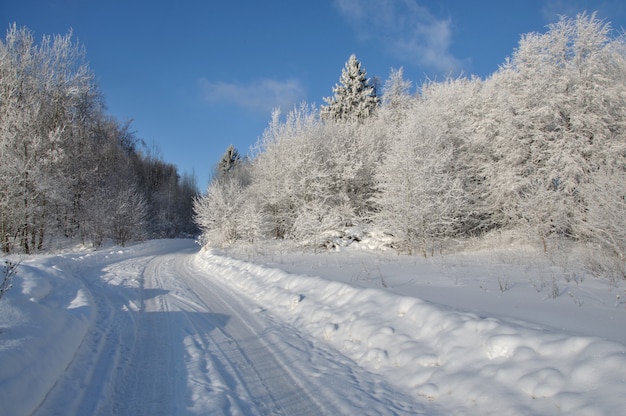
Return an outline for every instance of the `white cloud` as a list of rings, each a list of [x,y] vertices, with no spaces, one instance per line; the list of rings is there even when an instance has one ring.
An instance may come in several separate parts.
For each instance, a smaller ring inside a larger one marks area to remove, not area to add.
[[[260,79],[247,84],[238,83],[214,82],[202,78],[199,82],[204,97],[206,101],[213,104],[220,103],[230,103],[249,110],[265,114],[270,114],[273,109],[279,107],[284,111],[286,111],[306,98],[306,92],[304,87],[298,80],[292,79],[282,81],[270,79]]]
[[[415,0],[335,0],[335,6],[352,26],[361,41],[373,41],[398,58],[426,68],[448,73],[458,72],[462,66],[462,62],[449,51],[452,37],[451,19],[437,19],[426,7],[420,6]]]

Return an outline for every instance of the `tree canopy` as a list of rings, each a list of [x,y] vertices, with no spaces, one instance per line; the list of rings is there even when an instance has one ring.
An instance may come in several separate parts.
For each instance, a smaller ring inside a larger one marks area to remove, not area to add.
[[[8,29],[5,41],[0,41],[0,245],[4,253],[19,249],[25,252],[44,249],[54,237],[73,238],[98,246],[107,238],[122,244],[134,239],[152,236],[173,236],[195,231],[191,216],[191,207],[196,185],[187,179],[181,180],[174,166],[147,155],[127,123],[123,124],[106,115],[103,97],[87,64],[85,49],[71,38],[73,34],[46,36],[38,43],[30,31],[12,24]]]
[[[523,35],[516,50],[493,75],[486,79],[460,77],[439,82],[426,82],[411,94],[411,82],[404,80],[402,70],[392,70],[380,104],[355,55],[350,58],[327,106],[317,109],[306,104],[291,111],[283,122],[275,114],[248,165],[249,182],[237,189],[237,207],[250,213],[247,232],[223,233],[236,239],[291,239],[303,245],[333,245],[346,238],[356,238],[351,230],[357,228],[385,236],[389,245],[403,251],[427,253],[449,241],[484,236],[491,232],[505,232],[540,242],[547,252],[552,241],[565,240],[584,243],[588,250],[597,249],[615,260],[611,269],[620,276],[626,275],[626,188],[626,41],[622,35],[613,36],[609,25],[586,13],[573,18],[564,17],[542,34],[535,33]],[[212,204],[212,192],[201,199],[206,206]],[[224,240],[209,237],[208,244],[225,244]]]

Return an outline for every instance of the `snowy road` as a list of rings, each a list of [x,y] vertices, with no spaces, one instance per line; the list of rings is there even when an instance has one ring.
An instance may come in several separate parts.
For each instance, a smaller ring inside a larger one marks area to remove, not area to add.
[[[143,251],[130,257],[120,252],[109,255],[95,254],[95,258],[76,256],[73,260],[94,306],[94,322],[64,373],[36,410],[35,415],[66,414],[172,415],[193,414],[263,415],[377,414],[413,414],[420,412],[419,405],[357,366],[341,354],[273,318],[268,312],[237,295],[194,261],[198,248],[190,241],[173,241],[167,247],[144,245]]]
[[[247,260],[218,251],[202,250],[190,240],[154,240],[131,246],[57,255],[35,255],[23,262],[0,306],[0,415],[87,415],[466,415],[603,415],[623,413],[623,393],[626,386],[626,346],[623,334],[626,317],[626,290],[595,279],[558,277],[559,269],[473,262],[470,255],[429,260],[353,251],[319,255],[281,254]],[[559,290],[549,291],[538,284],[546,272]],[[497,289],[504,279],[510,284],[508,290]]]

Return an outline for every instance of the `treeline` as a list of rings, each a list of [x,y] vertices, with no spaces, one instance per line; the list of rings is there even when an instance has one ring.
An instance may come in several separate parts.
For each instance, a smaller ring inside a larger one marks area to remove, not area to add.
[[[206,244],[225,245],[241,240],[291,239],[300,244],[319,245],[336,244],[338,238],[360,238],[356,229],[381,236],[400,251],[426,253],[449,240],[479,237],[494,231],[504,231],[541,241],[546,249],[550,241],[566,239],[581,242],[600,253],[610,253],[612,269],[623,276],[626,247],[626,43],[623,36],[613,36],[610,25],[584,13],[573,19],[563,18],[544,33],[524,34],[512,56],[488,79],[462,77],[420,85],[414,93],[410,82],[404,79],[402,70],[393,70],[379,97],[354,56],[349,59],[332,96],[321,109],[305,104],[287,114],[283,120],[277,112],[249,158],[225,156],[220,173],[209,186],[206,194],[196,201],[195,210]]]
[[[43,250],[53,237],[80,239],[84,243],[98,246],[109,238],[122,245],[130,240],[148,237],[171,237],[196,231],[192,219],[192,201],[197,191],[194,175],[179,175],[176,167],[145,151],[126,123],[122,124],[106,114],[103,98],[96,84],[94,76],[86,63],[84,48],[72,40],[72,35],[45,37],[38,44],[29,29],[9,26],[5,42],[0,41],[0,243],[2,252]]]

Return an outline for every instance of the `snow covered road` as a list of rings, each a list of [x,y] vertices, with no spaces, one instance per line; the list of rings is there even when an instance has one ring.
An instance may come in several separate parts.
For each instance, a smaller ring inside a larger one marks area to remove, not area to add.
[[[191,241],[176,241],[147,243],[130,249],[63,256],[41,260],[38,267],[52,264],[66,275],[73,274],[82,284],[78,288],[68,279],[69,288],[59,291],[80,294],[86,314],[78,320],[90,322],[84,337],[62,372],[46,371],[41,379],[53,384],[43,397],[31,396],[6,408],[11,414],[62,415],[178,415],[195,414],[256,415],[385,414],[419,414],[421,407],[410,398],[394,391],[384,380],[361,369],[343,355],[273,318],[271,314],[219,283],[221,279],[202,269],[196,260],[197,246]],[[55,342],[60,350],[72,348],[61,332]],[[27,388],[29,380],[13,380],[15,388]],[[36,350],[51,347],[24,343],[23,348]],[[10,386],[11,380],[0,380],[0,387]],[[23,281],[33,281],[27,271]]]
[[[278,255],[279,264],[270,258],[240,259],[215,251],[202,251],[190,240],[158,240],[127,247],[50,256],[34,256],[22,263],[12,289],[0,300],[0,413],[8,415],[355,415],[502,415],[596,415],[621,414],[626,378],[626,347],[623,334],[626,317],[624,289],[591,279],[559,280],[556,268],[541,269],[505,264],[472,263],[469,255],[432,261],[363,252],[339,252],[334,255]],[[537,283],[547,271],[559,289],[545,293]],[[502,270],[510,288],[497,290],[502,280]]]

